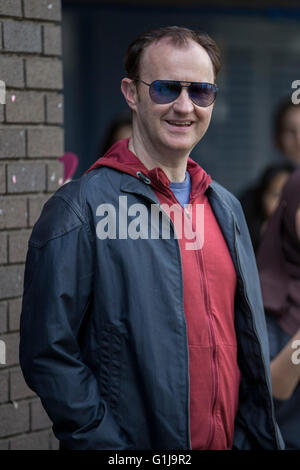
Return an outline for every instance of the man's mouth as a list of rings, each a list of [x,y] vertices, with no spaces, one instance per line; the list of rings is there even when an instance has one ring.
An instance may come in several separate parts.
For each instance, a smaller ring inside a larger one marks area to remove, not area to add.
[[[180,121],[170,120],[166,120],[167,123],[173,126],[182,127],[190,127],[192,125],[193,121]]]

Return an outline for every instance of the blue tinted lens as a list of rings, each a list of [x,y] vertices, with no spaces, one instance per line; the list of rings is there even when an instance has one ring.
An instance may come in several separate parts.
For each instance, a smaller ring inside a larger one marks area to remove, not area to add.
[[[170,103],[176,100],[179,96],[181,92],[182,88],[181,82],[162,80],[157,80],[152,82],[149,89],[150,96],[153,101],[158,104],[165,104]],[[196,83],[195,82],[187,86],[189,96],[193,103],[201,107],[206,107],[212,104],[215,100],[217,92],[217,88],[214,84],[206,83]]]
[[[195,104],[202,107],[206,107],[210,105],[215,101],[216,95],[217,90],[215,84],[203,83],[196,84],[196,83],[187,88],[189,89],[188,90],[190,98]]]
[[[149,91],[151,99],[158,104],[166,104],[171,102],[177,99],[181,91],[181,87],[180,83],[175,83],[167,81],[162,81],[158,80],[151,83]]]

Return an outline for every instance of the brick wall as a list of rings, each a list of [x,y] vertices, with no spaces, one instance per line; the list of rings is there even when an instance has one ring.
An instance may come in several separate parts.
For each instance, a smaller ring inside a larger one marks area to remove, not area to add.
[[[18,362],[19,336],[19,326],[24,269],[28,238],[45,202],[61,183],[63,174],[62,166],[58,159],[64,152],[63,118],[61,26],[61,7],[60,0],[0,0],[0,79],[6,84],[6,105],[0,104],[0,340],[5,343],[6,363],[0,365],[0,449],[57,449],[58,443],[51,430],[51,423],[42,407],[39,399],[25,384]]]

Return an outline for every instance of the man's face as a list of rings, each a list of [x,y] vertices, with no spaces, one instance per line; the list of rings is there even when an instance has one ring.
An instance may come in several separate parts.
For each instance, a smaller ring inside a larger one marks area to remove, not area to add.
[[[262,203],[264,215],[267,218],[271,217],[277,207],[279,203],[282,190],[289,177],[289,173],[285,171],[282,171],[275,176],[269,184],[264,193],[262,199]]]
[[[209,125],[213,108],[213,104],[206,108],[202,108],[194,104],[188,96],[187,88],[183,88],[178,98],[173,102],[166,104],[157,104],[152,101],[149,95],[149,87],[138,81],[135,97],[134,106],[130,106],[134,109],[136,119],[135,136],[149,153],[168,156],[175,153],[187,155],[203,136]],[[206,51],[194,41],[189,41],[188,47],[178,47],[171,43],[169,38],[165,38],[151,45],[143,53],[140,64],[139,78],[145,82],[150,83],[155,80],[169,80],[193,82],[205,82],[214,83],[214,73],[212,63]],[[183,123],[189,123],[189,126],[182,126]]]

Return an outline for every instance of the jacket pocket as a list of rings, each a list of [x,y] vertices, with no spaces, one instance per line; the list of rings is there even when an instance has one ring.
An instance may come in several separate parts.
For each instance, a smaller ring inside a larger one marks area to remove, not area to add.
[[[100,391],[104,400],[106,401],[115,417],[117,417],[117,411],[119,402],[120,386],[121,372],[122,366],[121,361],[122,335],[118,328],[113,325],[107,325],[101,330],[100,341]]]

